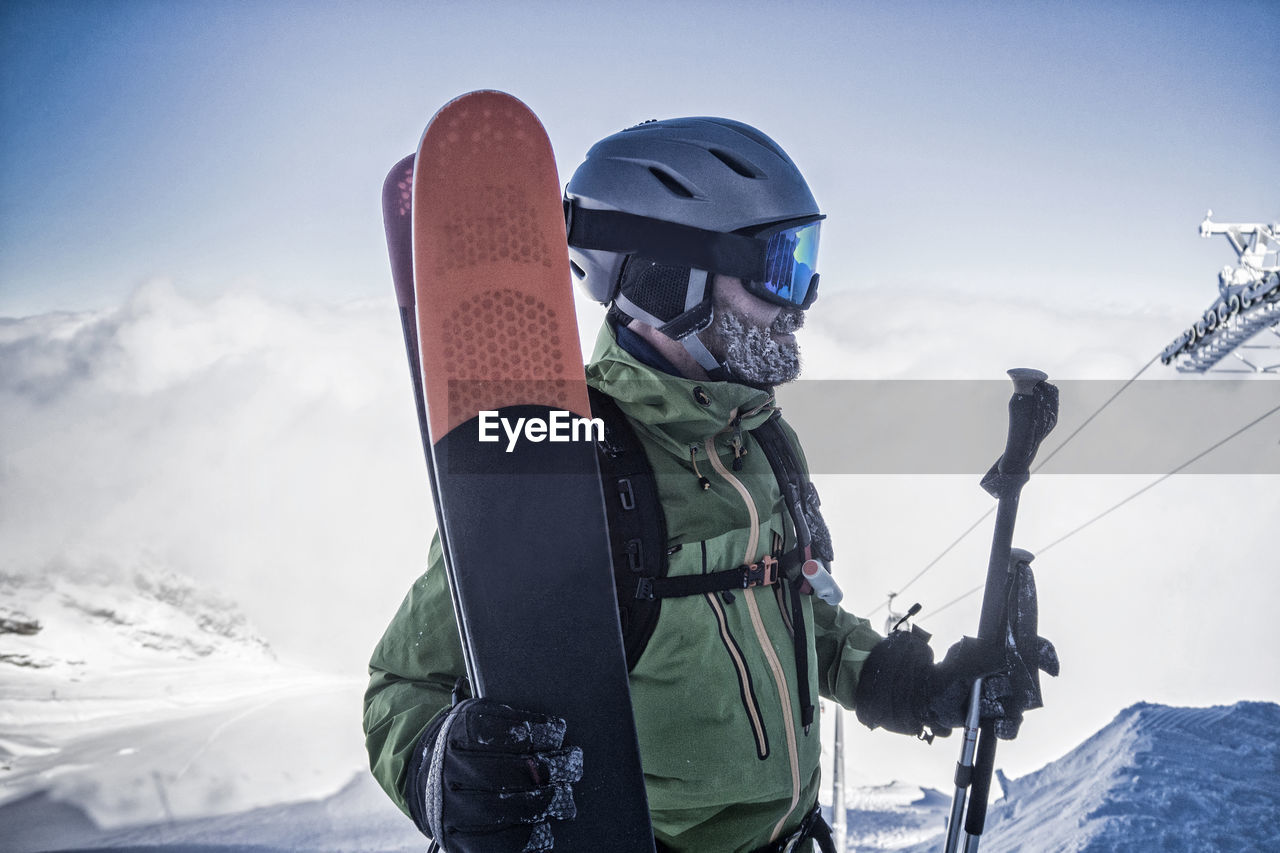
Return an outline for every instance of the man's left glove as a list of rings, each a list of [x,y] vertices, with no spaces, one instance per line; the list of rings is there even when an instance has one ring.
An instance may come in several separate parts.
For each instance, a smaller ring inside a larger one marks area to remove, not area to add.
[[[860,722],[872,729],[882,727],[897,733],[922,736],[928,728],[932,735],[945,736],[965,722],[974,679],[984,677],[984,685],[980,715],[982,719],[1002,719],[1008,712],[1002,692],[1008,680],[997,676],[1006,669],[1006,660],[999,645],[994,647],[966,637],[951,647],[942,662],[936,664],[925,634],[916,627],[909,631],[896,631],[873,647],[863,666],[855,694],[855,711]]]
[[[579,747],[563,748],[566,725],[563,719],[521,711],[487,699],[475,698],[462,701],[435,720],[420,739],[417,772],[409,780],[408,798],[415,822],[449,853],[510,850],[514,853],[531,853],[553,849],[551,820],[567,820],[577,816],[571,788],[582,776],[582,751]]]

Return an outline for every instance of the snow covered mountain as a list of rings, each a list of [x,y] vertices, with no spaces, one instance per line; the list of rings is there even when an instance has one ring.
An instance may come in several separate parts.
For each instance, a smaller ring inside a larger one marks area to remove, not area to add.
[[[1241,701],[1235,705],[1206,708],[1178,708],[1138,703],[1120,713],[1111,723],[1066,756],[1027,776],[1012,780],[1001,779],[1006,796],[992,806],[980,848],[986,853],[1010,851],[1117,853],[1127,851],[1280,851],[1280,704]],[[910,848],[911,853],[932,853],[941,847],[936,842]]]
[[[116,571],[63,571],[38,575],[0,575],[0,637],[4,638],[0,664],[32,671],[47,670],[45,676],[75,680],[77,676],[130,666],[204,659],[264,661],[274,657],[267,643],[259,637],[235,604],[176,572],[145,568],[122,577]],[[13,674],[7,666],[1,672]]]
[[[343,678],[281,663],[233,603],[179,573],[148,569],[132,573],[64,571],[35,576],[0,575],[0,851],[54,849],[97,842],[119,828],[238,814],[286,802],[322,800],[338,791],[363,769],[359,719],[362,678]]]

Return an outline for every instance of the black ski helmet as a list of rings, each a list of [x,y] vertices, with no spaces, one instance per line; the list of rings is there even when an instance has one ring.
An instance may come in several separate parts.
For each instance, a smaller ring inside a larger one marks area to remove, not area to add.
[[[817,204],[798,168],[778,144],[751,125],[723,118],[695,117],[644,122],[596,142],[566,185],[565,208],[572,275],[592,298],[629,318],[637,318],[686,343],[699,362],[711,367],[691,336],[711,321],[709,273],[721,273],[753,280],[764,261],[764,243],[752,233],[773,223],[822,219]]]

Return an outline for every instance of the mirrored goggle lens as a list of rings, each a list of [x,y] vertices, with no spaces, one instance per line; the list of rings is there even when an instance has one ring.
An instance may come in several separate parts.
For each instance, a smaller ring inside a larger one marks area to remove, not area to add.
[[[811,301],[811,288],[816,279],[816,265],[821,221],[815,221],[775,233],[769,239],[766,249],[766,273],[763,281],[752,283],[762,292],[794,305],[805,308]]]

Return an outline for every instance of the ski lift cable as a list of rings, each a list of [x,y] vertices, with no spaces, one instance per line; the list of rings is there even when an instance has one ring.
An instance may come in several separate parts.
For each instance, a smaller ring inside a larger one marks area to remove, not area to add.
[[[1061,442],[1032,469],[1032,473],[1037,471],[1070,442],[1104,410],[1127,389],[1148,369],[1155,363],[1159,356],[1155,356],[1141,368],[1109,398]],[[996,510],[994,504],[977,519],[939,554],[903,585],[896,590],[896,594],[900,594],[922,577],[943,559]],[[888,602],[884,602],[867,615],[873,615],[883,608],[888,606]]]
[[[1247,424],[1162,476],[1137,491],[1097,516],[1044,546],[1036,553],[1042,553],[1046,551],[1100,520],[1107,515],[1168,479],[1277,412],[1280,412],[1280,406],[1275,406]]]
[[[913,584],[929,571],[946,556],[995,511],[997,506],[993,505],[977,519],[939,554],[913,577],[899,588],[893,595],[899,594]],[[874,615],[882,608],[887,607],[890,602],[886,601],[867,614],[869,616]]]
[[[1031,473],[1037,472],[1068,444],[1104,410],[1127,389],[1148,369],[1160,358],[1157,354],[1141,368],[1095,411],[1090,415],[1060,443],[1031,469]]]
[[[1047,544],[1034,553],[1040,555],[1059,544],[1084,530],[1113,512],[1181,471],[1264,420],[1280,411],[1279,405],[1264,413],[1247,424],[1162,476],[1117,503],[1093,518]],[[956,598],[937,608],[931,609],[931,615],[935,615],[984,589],[985,585],[980,585],[962,594]]]

